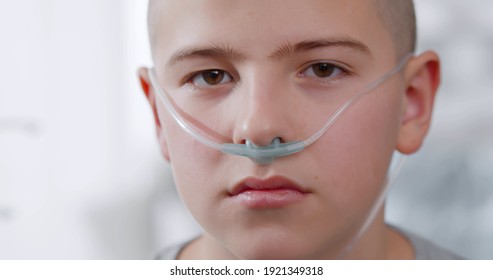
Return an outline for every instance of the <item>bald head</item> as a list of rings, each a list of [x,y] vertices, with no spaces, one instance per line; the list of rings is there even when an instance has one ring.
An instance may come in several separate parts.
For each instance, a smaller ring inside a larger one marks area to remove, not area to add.
[[[159,20],[163,3],[166,0],[149,0],[147,21],[148,27],[149,41],[150,39],[151,49],[154,45],[155,37],[155,34]]]
[[[397,56],[400,57],[415,50],[416,40],[417,35],[416,28],[416,20],[413,0],[371,0],[383,25],[393,40]],[[148,26],[151,49],[154,44],[156,28],[158,24],[161,13],[163,3],[170,0],[149,0],[148,17]]]
[[[400,57],[415,50],[417,33],[416,28],[416,18],[413,0],[372,0],[377,10],[380,19],[387,30],[393,39],[398,57]]]

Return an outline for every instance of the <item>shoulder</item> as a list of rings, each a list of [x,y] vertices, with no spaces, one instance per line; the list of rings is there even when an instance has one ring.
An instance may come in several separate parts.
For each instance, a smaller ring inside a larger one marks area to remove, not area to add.
[[[179,255],[182,251],[190,242],[194,240],[194,239],[187,241],[173,244],[166,247],[157,254],[155,258],[157,260],[177,260]]]
[[[414,249],[415,255],[416,260],[459,260],[463,258],[445,249],[440,247],[425,239],[417,235],[401,229],[394,227],[393,228],[397,231],[402,234],[405,238],[409,240]]]

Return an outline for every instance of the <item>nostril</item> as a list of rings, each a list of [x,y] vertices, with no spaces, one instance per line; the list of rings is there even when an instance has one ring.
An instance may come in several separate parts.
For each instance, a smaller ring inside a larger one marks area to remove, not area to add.
[[[279,146],[280,144],[287,143],[280,137],[275,137],[269,142],[271,143],[258,143],[254,141],[248,140],[243,140],[238,144],[243,144],[249,147],[260,147],[275,146]]]

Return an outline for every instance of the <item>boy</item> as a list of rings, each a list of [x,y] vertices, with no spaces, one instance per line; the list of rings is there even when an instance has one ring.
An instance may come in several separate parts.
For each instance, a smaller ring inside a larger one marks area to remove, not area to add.
[[[383,207],[379,202],[387,183],[387,172],[394,150],[408,155],[418,150],[429,128],[434,98],[439,82],[439,59],[433,51],[414,56],[415,22],[413,3],[409,0],[359,0],[349,1],[327,0],[236,0],[151,0],[149,8],[149,30],[154,69],[139,69],[143,89],[154,113],[157,133],[163,156],[170,162],[177,188],[183,201],[204,230],[203,236],[165,252],[161,257],[185,259],[380,259],[451,258],[455,257],[416,237],[397,230],[384,224]]]

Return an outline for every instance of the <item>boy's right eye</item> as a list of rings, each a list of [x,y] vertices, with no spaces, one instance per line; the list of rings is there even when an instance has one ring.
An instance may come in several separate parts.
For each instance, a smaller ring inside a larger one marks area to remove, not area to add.
[[[223,70],[216,69],[212,69],[210,70],[205,70],[197,73],[191,77],[190,81],[194,86],[201,87],[207,87],[219,85],[228,83],[232,81],[233,80],[230,74]]]

